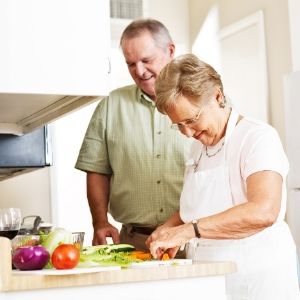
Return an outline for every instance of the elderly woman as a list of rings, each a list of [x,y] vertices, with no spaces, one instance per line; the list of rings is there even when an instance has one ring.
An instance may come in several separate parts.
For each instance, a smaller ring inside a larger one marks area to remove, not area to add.
[[[186,165],[185,181],[180,200],[180,211],[174,215],[148,238],[147,243],[154,257],[160,258],[164,252],[168,252],[170,256],[174,257],[179,247],[187,243],[187,257],[201,261],[236,261],[238,272],[227,277],[226,286],[229,299],[290,300],[300,299],[297,277],[295,244],[284,218],[286,207],[286,178],[288,170],[288,162],[278,135],[274,128],[262,122],[241,115],[226,104],[220,75],[209,65],[198,59],[195,55],[188,54],[179,57],[168,64],[161,72],[156,82],[156,104],[160,112],[167,114],[172,122],[172,128],[177,129],[183,134],[195,139],[189,160]]]

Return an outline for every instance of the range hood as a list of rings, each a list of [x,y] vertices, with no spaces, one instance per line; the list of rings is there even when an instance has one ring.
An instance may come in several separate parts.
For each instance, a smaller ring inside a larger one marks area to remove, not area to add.
[[[48,124],[62,116],[103,98],[103,96],[70,95],[44,94],[32,94],[0,93],[0,181],[14,176],[45,167],[50,166],[52,162],[51,142]]]
[[[99,96],[58,95],[40,94],[26,94],[4,93],[0,93],[0,134],[8,134],[21,135],[30,132],[47,124],[70,112],[103,98]]]
[[[45,126],[27,134],[20,136],[9,134],[0,134],[0,181],[7,178],[27,172],[52,165],[52,160],[51,141],[49,131],[47,126]]]

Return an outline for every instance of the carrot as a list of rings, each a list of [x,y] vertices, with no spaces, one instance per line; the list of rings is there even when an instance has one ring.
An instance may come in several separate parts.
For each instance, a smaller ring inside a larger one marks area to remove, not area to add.
[[[151,260],[152,258],[152,256],[150,252],[139,251],[135,250],[136,251],[132,251],[130,255],[137,259],[146,260]]]
[[[164,253],[162,257],[162,260],[169,260],[170,259],[168,253]]]

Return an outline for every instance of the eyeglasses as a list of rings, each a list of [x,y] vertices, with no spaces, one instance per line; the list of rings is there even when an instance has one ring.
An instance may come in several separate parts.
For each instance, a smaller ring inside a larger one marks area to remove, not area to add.
[[[175,130],[181,130],[185,127],[191,128],[195,123],[197,123],[198,120],[202,111],[202,108],[195,117],[196,118],[191,118],[178,123],[175,123],[171,124],[171,128]]]

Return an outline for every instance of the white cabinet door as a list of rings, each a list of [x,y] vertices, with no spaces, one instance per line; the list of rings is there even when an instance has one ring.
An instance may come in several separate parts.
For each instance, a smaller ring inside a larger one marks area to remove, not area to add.
[[[108,81],[110,39],[109,6],[109,0],[0,0],[0,39],[1,43],[0,52],[0,93],[43,94],[70,95],[107,95],[109,86]]]
[[[300,81],[300,70],[286,75],[284,78],[284,86],[285,96],[284,100],[285,116],[285,122],[286,148],[290,166],[288,177],[288,184],[289,188],[300,188],[300,159],[299,155],[300,139],[300,117],[299,119],[300,103],[299,89]]]
[[[300,221],[299,217],[300,205],[300,189],[293,189],[288,191],[287,213],[287,221],[289,225],[291,231],[296,244],[297,248],[298,257],[300,257]]]

